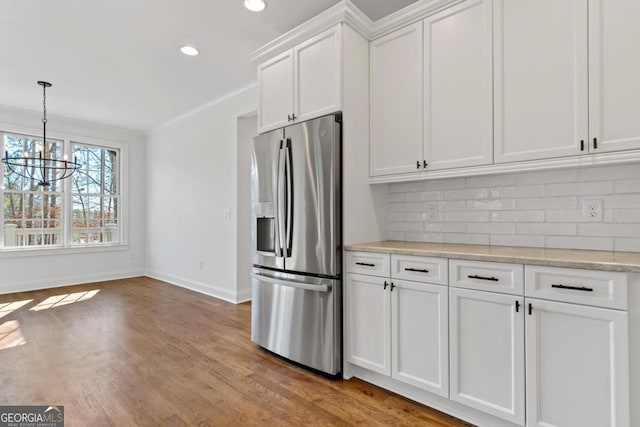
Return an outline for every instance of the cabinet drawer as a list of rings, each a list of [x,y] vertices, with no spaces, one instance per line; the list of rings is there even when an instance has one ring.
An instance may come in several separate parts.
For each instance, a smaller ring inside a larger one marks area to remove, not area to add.
[[[416,256],[401,255],[391,254],[391,277],[394,278],[415,281],[446,285],[448,282],[448,260],[444,258],[439,258]]]
[[[520,295],[524,295],[524,266],[520,264],[502,263],[464,260],[450,259],[449,265],[450,286],[464,288]]]
[[[558,301],[625,310],[627,309],[627,273],[577,269],[527,265],[525,271],[525,288],[526,296],[531,297]]]
[[[390,277],[390,255],[385,253],[359,252],[346,252],[346,272],[385,277]]]

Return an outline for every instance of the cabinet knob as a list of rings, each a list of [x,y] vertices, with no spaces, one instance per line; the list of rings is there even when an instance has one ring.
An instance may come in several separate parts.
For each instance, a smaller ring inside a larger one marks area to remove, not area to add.
[[[593,147],[594,149],[598,149],[598,143],[597,138],[593,138]]]
[[[292,119],[291,115],[288,115],[287,118],[288,118],[288,122],[291,122],[292,120]]]
[[[424,161],[423,159],[423,168],[426,168],[428,164],[425,159]]]
[[[292,121],[295,121],[296,119],[296,118],[295,114],[292,114],[291,118],[292,116]]]
[[[584,151],[585,147],[584,144],[584,140],[581,140],[580,143],[580,151]]]
[[[418,161],[420,160],[416,161],[416,168],[419,169],[420,167],[420,161]]]
[[[384,281],[384,285],[383,290],[387,290],[386,289],[388,285],[387,281]]]

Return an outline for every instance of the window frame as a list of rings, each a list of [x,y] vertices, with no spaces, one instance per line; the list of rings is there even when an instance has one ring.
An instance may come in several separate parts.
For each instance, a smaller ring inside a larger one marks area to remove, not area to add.
[[[4,257],[54,255],[69,253],[84,253],[126,250],[128,246],[128,192],[129,188],[128,177],[128,144],[118,141],[63,132],[52,131],[48,129],[47,139],[62,141],[63,153],[71,153],[71,146],[75,144],[118,150],[119,163],[117,172],[119,188],[118,237],[118,242],[106,242],[91,244],[73,245],[73,195],[71,178],[62,180],[63,211],[61,215],[60,227],[61,236],[59,245],[4,247],[4,206],[0,213],[0,223],[3,227],[0,233],[0,256]],[[17,126],[9,126],[0,122],[0,142],[4,143],[4,134],[17,134],[41,139],[42,131],[37,129]],[[5,188],[0,184],[0,198],[4,201]]]

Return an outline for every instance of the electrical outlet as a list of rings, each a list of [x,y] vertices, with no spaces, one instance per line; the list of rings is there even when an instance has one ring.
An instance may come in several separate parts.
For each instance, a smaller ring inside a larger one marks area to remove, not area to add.
[[[434,204],[429,204],[431,205],[427,205],[427,209],[426,211],[428,220],[433,220],[433,221],[437,220],[438,212],[438,206]]]
[[[583,202],[583,220],[586,222],[603,222],[603,199],[584,199]]]
[[[230,220],[231,218],[231,214],[230,209],[224,209],[223,214],[224,221],[225,220]]]

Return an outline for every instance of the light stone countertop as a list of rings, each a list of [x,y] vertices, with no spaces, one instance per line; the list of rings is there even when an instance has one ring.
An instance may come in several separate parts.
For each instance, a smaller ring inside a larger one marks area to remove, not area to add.
[[[382,241],[345,245],[345,250],[437,257],[497,262],[505,262],[562,267],[624,272],[640,272],[640,253],[634,252],[623,252],[580,250],[501,246],[461,244],[409,242],[399,241]]]

